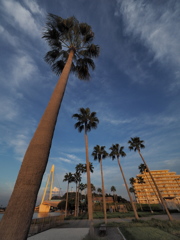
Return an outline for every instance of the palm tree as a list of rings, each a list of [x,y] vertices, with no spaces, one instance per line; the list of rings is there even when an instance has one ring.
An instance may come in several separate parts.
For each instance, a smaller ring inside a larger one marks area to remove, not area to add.
[[[137,150],[140,156],[146,167],[147,171],[148,171],[151,178],[155,186],[156,190],[158,193],[160,199],[168,216],[169,220],[171,221],[173,220],[171,215],[170,214],[166,204],[163,199],[158,187],[151,172],[150,171],[150,170],[141,153],[140,149],[144,149],[145,147],[144,142],[142,139],[141,141],[139,137],[133,137],[135,138],[130,138],[132,139],[128,141],[129,147],[130,150],[134,150],[136,153],[136,149]]]
[[[141,164],[137,167],[139,168],[139,172],[142,174],[144,174],[150,185],[152,189],[156,196],[157,200],[158,200],[160,205],[161,205],[161,203],[158,195],[157,194],[157,193],[154,188],[154,187],[149,179],[148,175],[147,177],[147,172],[148,172],[146,167],[145,164]]]
[[[81,180],[81,178],[79,178],[80,181],[78,183],[78,187],[77,198],[75,202],[76,203],[75,207],[76,205],[75,212],[75,216],[78,216],[79,212],[79,192],[80,188],[79,188]],[[80,175],[85,172],[85,168],[86,169],[84,164],[78,163],[80,164],[77,164],[75,168],[76,170],[77,176]]]
[[[79,190],[81,191],[81,195],[82,197],[82,192],[85,188],[86,190],[86,184],[80,183],[79,186]],[[82,198],[81,197],[81,199],[82,199]]]
[[[110,188],[111,192],[113,192],[113,199],[115,203],[117,200],[117,195],[115,196],[116,189],[115,186],[111,186],[111,190]]]
[[[103,202],[104,214],[104,219],[106,225],[107,223],[106,207],[105,191],[104,186],[104,179],[103,175],[102,160],[105,159],[108,155],[108,154],[105,149],[105,146],[101,146],[97,145],[94,148],[94,149],[92,153],[93,158],[94,156],[94,160],[98,160],[100,164],[101,175],[102,187]]]
[[[93,193],[94,192],[95,194],[96,188],[94,185],[94,184],[91,183],[91,192]]]
[[[133,177],[132,176],[129,180],[132,187],[129,188],[129,191],[134,194],[134,198],[136,202],[136,192],[134,186],[135,182],[136,184],[136,179]],[[139,202],[141,210],[142,212],[143,210],[141,203]]]
[[[94,234],[93,225],[93,216],[92,197],[91,187],[90,174],[90,167],[88,151],[88,137],[87,133],[91,131],[91,129],[96,129],[99,122],[98,118],[96,116],[96,112],[90,112],[90,109],[88,108],[80,108],[79,111],[80,112],[72,115],[74,116],[71,116],[77,120],[77,121],[74,126],[77,128],[80,133],[83,129],[84,131],[85,144],[86,154],[86,160],[87,178],[87,184],[88,202],[88,212],[90,224],[90,234],[92,235]]]
[[[98,188],[97,191],[101,196],[102,194],[102,189],[100,188]]]
[[[152,214],[153,212],[151,208],[147,194],[146,190],[147,191],[148,190],[143,187],[143,184],[147,183],[143,180],[145,179],[141,176],[138,176],[137,178],[137,182],[138,184],[142,184],[142,187],[143,191],[145,194],[146,199],[151,212]]]
[[[81,181],[81,173],[77,171],[77,172],[73,174],[75,185],[76,183],[76,189],[75,204],[75,216],[79,216],[78,215],[79,210],[78,212],[79,206],[79,185]]]
[[[129,188],[129,191],[134,194],[135,197],[135,191],[133,186]]]
[[[116,189],[115,186],[112,186],[111,188],[111,192],[113,192],[113,195],[115,191],[116,193]]]
[[[123,149],[124,149],[124,147],[119,145],[120,144],[113,144],[111,148],[110,146],[111,153],[109,155],[112,159],[113,161],[116,158],[121,172],[125,185],[127,192],[129,196],[130,201],[135,215],[136,220],[137,219],[139,219],[136,209],[134,204],[130,193],[129,190],[126,180],[124,175],[123,170],[120,163],[120,156],[125,158],[126,154]]]
[[[14,240],[19,239],[23,240],[27,238],[28,233],[31,222],[38,193],[48,160],[56,123],[59,111],[68,80],[69,73],[74,72],[77,77],[82,80],[86,80],[90,79],[89,68],[94,69],[95,65],[92,59],[99,55],[99,47],[92,43],[94,35],[90,26],[85,23],[79,23],[75,17],[64,19],[58,16],[49,13],[45,30],[42,37],[47,41],[51,49],[46,55],[45,59],[51,66],[53,71],[58,74],[61,74],[50,100],[25,154],[17,179],[16,183],[7,208],[0,225],[1,240]],[[24,230],[19,232],[19,225]]]
[[[131,177],[129,180],[130,183],[132,187],[131,186],[131,191],[130,192],[134,193],[134,196],[136,199],[135,194],[134,183],[136,183],[136,181],[134,177]],[[130,189],[130,188],[129,187],[129,189]]]
[[[74,180],[73,174],[69,172],[70,173],[66,173],[63,180],[64,182],[67,181],[68,182],[67,187],[66,199],[65,214],[65,218],[67,215],[68,201],[68,197],[69,187],[69,183],[73,182]]]

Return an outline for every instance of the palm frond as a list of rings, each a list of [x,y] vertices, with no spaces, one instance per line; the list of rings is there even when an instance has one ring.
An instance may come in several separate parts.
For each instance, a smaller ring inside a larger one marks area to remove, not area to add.
[[[83,65],[85,66],[76,66],[75,71],[76,76],[81,80],[89,80],[90,79],[90,75],[87,65]]]
[[[84,36],[84,37],[82,41],[85,43],[89,43],[93,41],[94,35],[94,33],[92,32],[89,33]]]
[[[79,26],[80,31],[83,36],[87,34],[91,31],[91,28],[88,24],[84,23],[80,23]]]
[[[60,61],[56,61],[53,65],[52,63],[52,68],[53,72],[54,72],[58,75],[61,73],[65,65],[65,62],[62,60],[58,60]]]
[[[90,45],[89,46],[87,49],[89,56],[94,57],[98,57],[100,52],[100,49],[98,45],[92,44]]]
[[[48,52],[47,53],[45,56],[45,61],[50,64],[50,65],[54,63],[54,62],[60,55],[59,51],[57,50],[53,50]]]

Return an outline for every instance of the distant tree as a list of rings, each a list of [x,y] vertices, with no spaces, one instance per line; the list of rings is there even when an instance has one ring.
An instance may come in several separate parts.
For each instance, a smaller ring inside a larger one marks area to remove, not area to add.
[[[96,190],[96,186],[95,188],[94,184],[91,183],[91,192],[95,192]]]
[[[57,206],[59,208],[57,209],[64,210],[65,210],[66,205],[66,201],[64,200],[60,202],[59,202]],[[69,205],[69,204],[68,203],[68,205]]]
[[[72,175],[74,176],[74,181],[76,185],[76,191],[75,206],[75,216],[78,216],[79,210],[78,211],[79,207],[79,185],[81,181],[81,175],[80,171],[78,171]]]
[[[147,203],[151,212],[152,214],[153,212],[149,203],[149,200],[147,195],[146,190],[143,185],[147,182],[144,181],[144,178],[141,176],[139,176],[135,179],[137,179],[137,183],[142,185],[142,189],[144,193],[145,197],[147,201]]]
[[[74,114],[71,116],[77,120],[77,121],[74,126],[80,133],[83,129],[84,131],[85,144],[86,154],[86,159],[87,177],[87,183],[88,201],[88,209],[89,221],[91,222],[91,226],[93,225],[93,221],[92,223],[93,218],[92,199],[91,185],[90,176],[90,168],[88,150],[88,138],[87,133],[91,131],[91,129],[96,129],[99,122],[98,118],[96,116],[96,112],[91,112],[89,108],[80,108],[79,111],[79,113]]]
[[[170,221],[172,221],[173,220],[171,214],[170,214],[166,204],[163,198],[162,197],[162,196],[157,185],[151,172],[150,171],[150,170],[146,162],[141,153],[140,149],[146,148],[145,147],[144,142],[142,139],[141,141],[139,137],[133,137],[135,138],[130,138],[132,139],[128,141],[129,147],[130,150],[134,150],[136,152],[137,150],[139,154],[146,167],[147,171],[148,171],[151,178],[155,186],[158,193],[159,197],[160,198],[165,210],[166,210],[166,212]]]
[[[147,180],[148,180],[149,184],[151,187],[153,191],[156,196],[156,197],[160,204],[161,204],[161,202],[157,193],[154,188],[155,186],[154,187],[151,181],[150,182],[148,175],[148,171],[145,164],[141,164],[138,166],[139,170],[140,173],[145,175]]]
[[[125,158],[126,154],[124,151],[124,147],[119,145],[120,144],[113,144],[110,148],[111,151],[109,155],[112,159],[113,161],[116,158],[122,175],[125,185],[127,192],[129,196],[130,201],[135,215],[136,220],[137,219],[139,219],[137,212],[135,207],[130,193],[129,190],[124,174],[122,167],[120,163],[120,156]]]
[[[117,195],[115,195],[116,190],[115,186],[112,186],[111,188],[111,192],[113,192],[113,197],[115,203],[117,200]]]
[[[116,191],[116,190],[115,186],[112,186],[111,188],[111,192],[113,192],[113,195]]]
[[[69,187],[69,183],[73,182],[74,181],[74,177],[73,177],[72,173],[68,172],[70,173],[66,173],[64,177],[63,181],[67,181],[68,182],[67,187],[66,203],[65,210],[65,218],[67,216],[68,202],[68,197]]]
[[[106,207],[105,191],[104,186],[104,178],[103,174],[102,161],[104,159],[108,156],[108,154],[105,149],[105,146],[102,146],[96,145],[93,150],[92,155],[93,156],[95,161],[98,160],[100,164],[101,175],[102,189],[103,201],[104,215],[104,219],[106,225],[107,222]]]
[[[102,189],[100,188],[98,188],[97,191],[100,195],[102,193]]]

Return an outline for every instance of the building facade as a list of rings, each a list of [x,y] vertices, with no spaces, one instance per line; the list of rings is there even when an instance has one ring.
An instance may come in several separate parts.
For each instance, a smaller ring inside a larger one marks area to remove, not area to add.
[[[170,172],[169,170],[155,170],[151,171],[151,175],[152,174],[162,196],[166,201],[166,202],[170,201],[173,202],[179,206],[180,206],[180,175],[178,175],[174,172]],[[133,184],[135,196],[138,203],[139,203],[146,204],[144,203],[155,204],[160,203],[159,197],[153,182],[152,181],[149,173],[147,172],[143,172],[145,173],[139,174],[137,175],[135,179],[135,183]]]

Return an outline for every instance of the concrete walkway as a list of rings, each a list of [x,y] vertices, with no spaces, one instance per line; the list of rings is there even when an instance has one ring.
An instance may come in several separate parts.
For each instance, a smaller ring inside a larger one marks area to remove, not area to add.
[[[81,240],[88,234],[89,230],[89,228],[53,228],[35,235],[28,238],[28,240],[72,240]]]
[[[86,220],[65,220],[63,224],[60,227],[47,230],[36,235],[29,237],[28,240],[77,240],[81,240],[88,234],[89,230],[89,221],[85,219]],[[124,239],[119,231],[119,229],[115,227],[113,227],[107,229],[107,235],[99,239],[106,240],[124,240]],[[149,220],[152,218],[154,218],[162,220],[168,220],[168,219],[167,215],[163,214],[165,215],[154,215],[147,217],[142,217],[141,220]],[[111,219],[107,219],[108,223],[111,222],[128,222],[132,221],[133,218],[123,218],[125,219],[117,218],[113,218]],[[173,213],[175,214],[171,214],[174,220],[180,220],[180,213]],[[101,223],[103,223],[103,219],[94,219],[94,225]],[[98,235],[98,229],[95,229],[95,234]]]

